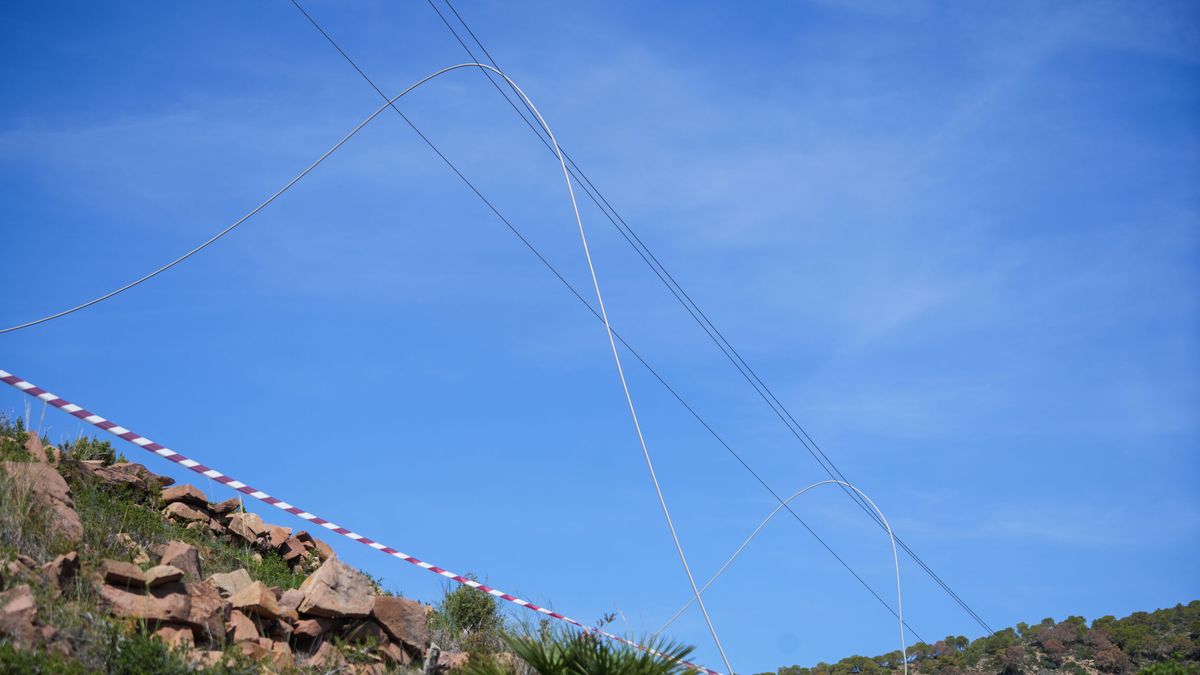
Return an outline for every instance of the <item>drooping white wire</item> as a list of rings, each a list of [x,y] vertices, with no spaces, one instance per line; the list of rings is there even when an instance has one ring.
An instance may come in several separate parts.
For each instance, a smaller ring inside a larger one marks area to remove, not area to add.
[[[562,151],[552,131],[534,104],[516,84],[505,74],[492,66],[477,64],[481,68],[494,72],[504,79],[509,85],[527,104],[549,137],[560,164],[567,187],[601,314],[617,371],[630,412],[632,421],[661,507],[676,549],[693,592],[694,599],[700,607],[715,644],[730,674],[734,675],[734,670],[724,650],[696,583],[672,520],[664,495],[660,486],[624,372],[612,329],[607,314],[600,286],[577,203],[570,174]]]
[[[701,594],[705,591],[717,580],[767,524],[784,508],[794,500],[811,490],[824,485],[835,484],[850,488],[863,497],[879,516],[887,531],[893,554],[897,593],[897,609],[901,649],[905,675],[908,673],[902,602],[900,571],[898,556],[894,535],[884,515],[869,497],[855,486],[847,482],[834,479],[828,479],[810,485],[798,491],[779,503],[758,525],[733,553],[705,583],[700,589]],[[652,635],[656,637],[664,631],[686,611],[695,602],[695,598],[691,598],[681,607]]]
[[[248,213],[199,245],[138,279],[98,297],[78,305],[47,316],[0,330],[0,334],[12,332],[54,320],[100,303],[143,283],[176,266],[217,241],[257,214],[287,191],[341,147],[397,100],[424,84],[446,73],[466,67],[476,67],[496,73],[524,100],[550,138],[562,170],[602,318],[618,374],[650,476],[675,546],[693,591],[694,599],[700,606],[711,634],[730,675],[735,675],[732,666],[726,655],[700,594],[669,512],[637,415],[610,324],[569,172],[561,149],[550,127],[531,100],[515,82],[495,67],[479,63],[461,63],[441,69],[419,80],[388,101],[355,127],[324,154]]]

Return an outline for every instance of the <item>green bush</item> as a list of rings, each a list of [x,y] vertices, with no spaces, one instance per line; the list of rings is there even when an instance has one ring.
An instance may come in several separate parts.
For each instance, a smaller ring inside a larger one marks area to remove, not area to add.
[[[118,460],[118,455],[109,441],[101,440],[89,436],[85,436],[63,444],[62,449],[63,453],[69,455],[74,459],[81,461],[99,460],[106,466],[110,465]],[[124,459],[123,455],[120,459]]]
[[[513,653],[539,675],[690,675],[698,671],[681,663],[695,651],[693,647],[654,638],[645,638],[637,642],[659,654],[644,651],[588,632],[574,632],[566,629],[549,630],[543,625],[536,635],[506,636],[505,641]],[[499,663],[492,659],[471,659],[463,675],[505,675],[513,672],[512,665]]]

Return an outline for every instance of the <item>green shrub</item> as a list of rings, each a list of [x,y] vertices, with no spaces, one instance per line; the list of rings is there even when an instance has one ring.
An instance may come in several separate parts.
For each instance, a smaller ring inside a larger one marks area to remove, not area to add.
[[[118,455],[109,441],[101,440],[88,436],[83,436],[74,441],[70,441],[62,445],[62,452],[79,461],[100,460],[105,467],[118,461]],[[123,455],[119,459],[124,460]]]
[[[549,629],[543,624],[536,635],[506,636],[505,640],[512,652],[540,675],[690,675],[698,671],[681,663],[695,651],[693,647],[650,637],[637,641],[657,654],[612,641],[590,632],[575,632],[565,629]],[[513,672],[511,665],[499,663],[492,659],[472,659],[463,675],[505,675]]]

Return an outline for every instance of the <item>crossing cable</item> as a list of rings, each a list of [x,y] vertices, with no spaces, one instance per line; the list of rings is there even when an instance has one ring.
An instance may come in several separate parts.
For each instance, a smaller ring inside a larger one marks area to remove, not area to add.
[[[613,335],[672,395],[775,499],[878,601],[895,617],[901,618],[893,608],[783,500],[781,496],[736,452],[653,366],[613,328]],[[415,124],[393,103],[392,108],[401,118],[519,240],[568,290],[598,320],[603,321],[602,316],[535,246],[500,211]],[[386,101],[388,97],[323,27],[297,0],[290,0],[294,6],[374,90]],[[911,625],[903,624],[919,639],[923,640]],[[584,186],[585,190],[595,202],[597,198]]]
[[[847,482],[846,477],[725,337],[591,181],[568,153],[564,153],[571,165],[572,173],[592,200],[691,316],[780,419],[793,435],[831,478]],[[972,608],[898,536],[897,541],[910,557],[974,620],[990,634],[995,633],[976,611]],[[499,69],[499,65],[450,1],[443,0],[482,51],[492,65]],[[479,60],[432,0],[426,0],[442,22],[473,60]],[[882,528],[883,523],[860,495],[839,484],[844,493]],[[498,91],[545,145],[550,146],[520,109],[512,102],[487,71],[483,71]]]
[[[456,582],[547,616],[566,622],[584,630],[661,657],[670,658],[666,655],[628,639],[582,623],[577,620],[394,549],[311,513],[190,458],[43,389],[4,370],[0,370],[0,381],[24,393],[130,443],[158,457],[168,460],[229,488],[383,553],[402,560]],[[722,675],[717,671],[685,661],[679,662],[710,675]]]
[[[844,488],[849,488],[864,498],[883,521],[893,555],[896,582],[897,606],[900,610],[898,625],[904,675],[908,675],[908,663],[904,628],[905,624],[902,618],[902,600],[899,558],[897,552],[895,535],[882,512],[866,494],[852,484],[843,483],[834,479],[830,479],[811,484],[789,496],[781,505],[776,507],[770,512],[721,566],[705,583],[701,588],[701,593],[705,592],[726,570],[738,557],[762,530],[779,512],[784,506],[811,490],[829,484],[838,484]],[[659,629],[652,633],[652,637],[657,637],[691,606],[694,601],[690,600],[679,608]]]

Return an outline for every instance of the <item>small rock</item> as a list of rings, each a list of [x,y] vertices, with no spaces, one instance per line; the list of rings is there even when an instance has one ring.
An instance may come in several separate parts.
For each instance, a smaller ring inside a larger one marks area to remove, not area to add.
[[[323,562],[336,557],[336,554],[330,546],[324,542],[314,539],[313,542],[318,555]]]
[[[174,566],[168,564],[155,566],[144,572],[146,587],[153,588],[169,583],[179,582],[184,577],[184,572],[180,569]]]
[[[295,667],[295,659],[287,642],[272,642],[268,650],[269,657],[269,661],[273,670],[277,672],[289,670]]]
[[[468,664],[469,660],[469,654],[465,652],[442,652],[439,657],[438,665],[445,668],[448,671],[455,671],[460,670]]]
[[[240,500],[235,497],[216,504],[211,504],[208,509],[211,514],[220,518],[227,516],[239,510],[240,506]]]
[[[208,650],[194,649],[191,653],[191,662],[195,665],[201,668],[214,668],[223,663],[225,652],[220,650]]]
[[[230,597],[229,601],[232,606],[245,612],[251,612],[264,619],[273,619],[281,613],[274,594],[266,585],[259,581],[254,581]]]
[[[182,502],[174,502],[167,505],[163,512],[164,517],[173,520],[190,524],[197,523],[206,526],[210,517],[204,512]]]
[[[140,568],[132,563],[128,562],[112,560],[104,560],[102,565],[103,577],[105,583],[114,585],[132,587],[140,589],[144,588],[146,583],[146,577]]]
[[[189,596],[182,584],[175,583],[153,589],[148,593],[141,593],[125,588],[100,583],[97,589],[101,599],[111,613],[119,617],[159,622],[178,623],[188,622],[190,606]]]
[[[381,646],[378,650],[385,660],[395,665],[406,666],[413,662],[413,657],[403,648],[397,644],[389,641],[387,644]]]
[[[263,623],[263,632],[269,637],[274,640],[288,643],[294,631],[292,624],[281,618],[276,618]]]
[[[228,530],[250,544],[256,543],[259,537],[265,533],[267,525],[258,515],[253,513],[244,512],[232,514],[228,519],[226,526]]]
[[[178,568],[188,575],[197,579],[201,577],[201,570],[199,552],[194,546],[180,541],[174,540],[169,542],[159,561],[166,565],[171,565]]]
[[[161,493],[161,498],[164,504],[179,502],[201,509],[207,509],[209,504],[207,498],[203,492],[191,484],[183,484],[163,489]]]
[[[301,557],[306,553],[306,549],[301,541],[294,537],[291,537],[284,541],[278,548],[280,554],[284,561],[289,563]]]
[[[48,459],[40,439],[37,433],[33,431],[26,431],[27,438],[24,444],[24,449],[28,452],[35,462],[43,463],[47,463]]]
[[[332,647],[330,641],[323,641],[316,651],[307,661],[305,665],[313,667],[330,669],[339,667],[345,664],[345,659],[339,651]]]
[[[0,637],[9,637],[28,648],[38,636],[38,631],[33,624],[37,611],[37,605],[29,585],[21,585],[0,593]]]
[[[43,573],[49,583],[59,592],[67,590],[73,582],[80,568],[78,552],[73,551],[66,554],[60,555],[42,567]]]
[[[187,583],[185,587],[189,598],[189,608],[187,622],[191,625],[208,641],[216,640],[224,634],[225,620],[229,612],[229,604],[222,599],[217,587],[207,582]]]
[[[299,606],[303,600],[304,596],[303,592],[297,589],[288,589],[281,594],[278,603],[282,610],[289,610],[298,611]]]
[[[267,545],[273,550],[280,548],[290,537],[292,529],[287,527],[271,525],[267,525],[266,529]]]
[[[251,584],[252,580],[247,571],[240,568],[227,573],[217,573],[210,576],[207,580],[217,588],[222,596],[228,598],[240,591]]]
[[[318,638],[332,630],[332,620],[322,617],[302,619],[296,623],[293,634],[299,638],[313,639]]]
[[[362,618],[370,615],[375,599],[370,580],[359,571],[334,558],[327,561],[301,584],[300,590],[306,595],[298,609],[300,613],[335,618]]]
[[[237,643],[249,640],[257,641],[259,634],[257,628],[252,620],[239,610],[235,609],[231,611],[229,620],[227,623],[227,639],[233,643]]]
[[[185,646],[189,648],[194,647],[194,636],[191,628],[183,625],[165,624],[155,630],[154,635],[166,644],[174,648]]]

